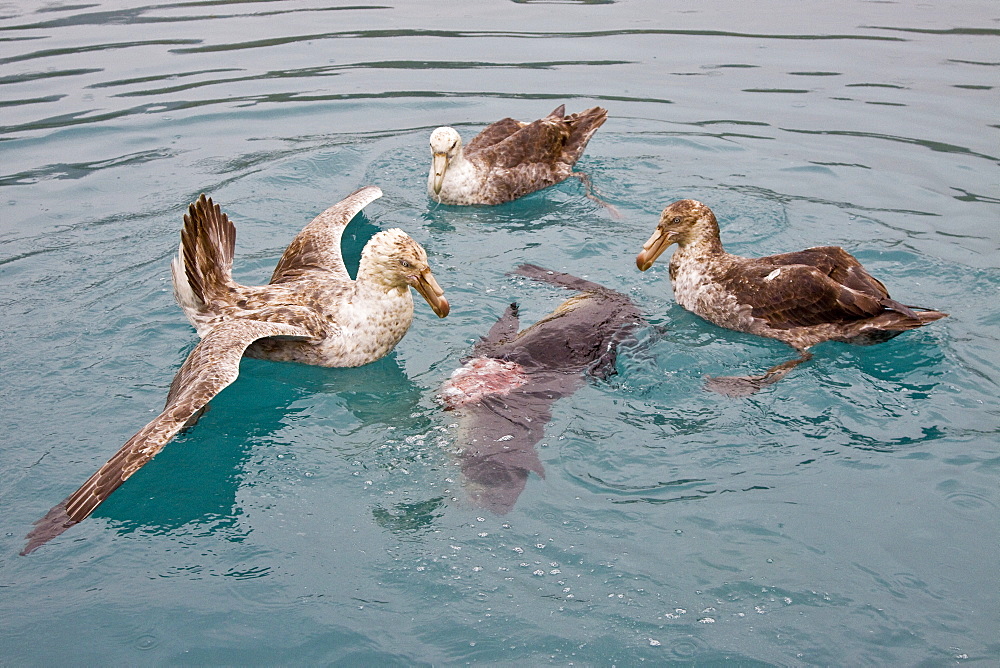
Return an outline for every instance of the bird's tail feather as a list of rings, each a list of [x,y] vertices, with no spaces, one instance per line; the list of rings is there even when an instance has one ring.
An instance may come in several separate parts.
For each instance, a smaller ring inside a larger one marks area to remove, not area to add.
[[[566,144],[564,152],[571,160],[571,164],[576,162],[582,154],[587,144],[595,132],[607,119],[607,110],[601,107],[594,107],[565,117],[566,122],[571,126],[571,134]]]

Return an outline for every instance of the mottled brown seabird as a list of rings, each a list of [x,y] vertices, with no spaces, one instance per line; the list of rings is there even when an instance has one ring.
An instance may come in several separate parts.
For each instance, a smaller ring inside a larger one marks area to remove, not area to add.
[[[563,181],[570,176],[577,176],[590,188],[586,175],[572,171],[593,134],[607,120],[607,109],[596,107],[565,116],[565,105],[560,105],[547,116],[532,122],[523,122],[510,118],[505,118],[490,125],[463,147],[459,133],[451,127],[439,127],[432,132],[429,142],[433,157],[428,180],[428,195],[437,202],[452,205],[500,204]]]
[[[677,304],[719,326],[780,340],[795,348],[801,357],[773,367],[762,376],[709,378],[708,388],[729,396],[745,396],[781,379],[795,366],[811,358],[808,348],[827,339],[861,345],[878,343],[947,316],[944,312],[906,305],[891,299],[885,286],[866,271],[859,261],[840,247],[828,246],[759,258],[747,258],[729,254],[723,249],[717,220],[711,209],[698,201],[687,199],[674,202],[663,210],[657,228],[636,258],[637,267],[645,272],[671,244],[678,244],[668,267]]]
[[[156,455],[181,429],[195,421],[210,400],[237,378],[242,356],[331,367],[360,366],[385,356],[402,339],[413,319],[413,302],[409,287],[416,288],[439,317],[448,315],[449,305],[430,270],[425,249],[398,228],[377,232],[364,247],[356,280],[351,280],[342,260],[340,243],[344,228],[362,208],[382,195],[380,188],[368,185],[320,214],[298,234],[282,255],[268,285],[249,287],[235,283],[231,275],[236,229],[225,214],[205,195],[191,205],[184,219],[180,250],[171,266],[176,299],[201,338],[172,381],[164,410],[134,436],[74,493],[50,510],[27,536],[25,555],[85,518],[132,474]]]

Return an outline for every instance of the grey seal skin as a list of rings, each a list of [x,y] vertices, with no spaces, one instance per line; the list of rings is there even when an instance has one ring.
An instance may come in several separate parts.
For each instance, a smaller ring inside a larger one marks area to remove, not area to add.
[[[514,273],[579,292],[527,329],[519,331],[518,306],[511,304],[485,337],[475,344],[472,357],[446,381],[439,396],[446,409],[459,415],[458,458],[468,498],[473,505],[501,515],[512,510],[532,471],[544,478],[544,469],[535,450],[551,417],[551,406],[559,399],[570,395],[583,385],[587,376],[604,379],[616,373],[615,364],[618,346],[644,321],[638,309],[626,295],[584,279],[528,264],[520,266]]]

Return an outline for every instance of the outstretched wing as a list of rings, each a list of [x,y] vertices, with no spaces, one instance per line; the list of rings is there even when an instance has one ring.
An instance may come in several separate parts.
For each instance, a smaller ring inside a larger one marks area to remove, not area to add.
[[[343,230],[358,212],[370,203],[382,196],[382,192],[377,186],[366,186],[352,193],[341,201],[322,212],[298,234],[284,252],[277,265],[271,278],[271,283],[280,283],[290,281],[312,271],[332,272],[336,277],[346,280],[350,279],[342,258],[341,241]]]
[[[47,515],[35,523],[35,527],[26,537],[27,543],[21,554],[27,554],[85,518],[128,478],[151,459],[215,396],[238,377],[240,360],[248,346],[258,339],[277,336],[311,338],[313,334],[304,327],[252,320],[234,320],[219,325],[209,332],[192,351],[174,378],[164,410],[133,437],[76,491],[49,511]]]

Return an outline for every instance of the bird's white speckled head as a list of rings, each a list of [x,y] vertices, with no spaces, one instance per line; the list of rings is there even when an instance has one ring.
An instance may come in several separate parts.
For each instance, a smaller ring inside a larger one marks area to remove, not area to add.
[[[450,309],[443,290],[436,281],[430,269],[427,255],[422,246],[400,229],[394,228],[377,233],[371,238],[363,250],[358,275],[359,279],[364,275],[365,279],[380,283],[390,289],[412,287],[420,293],[439,317],[445,317]]]
[[[458,132],[450,127],[439,127],[433,131],[430,137],[430,146],[433,156],[431,170],[429,176],[429,189],[434,195],[438,195],[442,188],[449,165],[461,152],[462,141]]]
[[[690,199],[684,199],[672,203],[663,210],[656,229],[644,245],[636,260],[636,264],[641,271],[648,269],[663,252],[676,242],[682,248],[690,244],[708,244],[713,247],[719,244],[719,229],[715,215],[709,207],[698,201]]]
[[[437,127],[431,134],[430,139],[430,146],[432,153],[453,156],[461,146],[462,142],[461,137],[457,131],[452,127]]]

